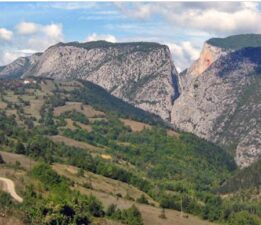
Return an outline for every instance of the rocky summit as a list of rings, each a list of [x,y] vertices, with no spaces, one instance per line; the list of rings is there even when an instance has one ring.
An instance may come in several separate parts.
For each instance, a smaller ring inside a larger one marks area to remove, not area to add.
[[[81,79],[90,81],[101,86],[114,95],[143,109],[161,116],[163,118],[169,120],[172,104],[172,98],[176,96],[178,91],[175,84],[177,73],[171,59],[171,55],[167,46],[154,43],[141,42],[133,43],[118,43],[116,44],[103,41],[95,41],[97,42],[77,43],[79,42],[65,43],[60,43],[49,48],[42,54],[24,58],[20,58],[0,71],[0,77],[13,76],[39,76],[57,79]]]

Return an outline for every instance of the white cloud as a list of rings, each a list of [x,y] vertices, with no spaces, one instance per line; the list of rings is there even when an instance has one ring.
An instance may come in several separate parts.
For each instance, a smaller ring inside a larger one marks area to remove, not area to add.
[[[4,45],[0,46],[0,65],[4,65],[9,63],[19,57],[24,56],[30,55],[36,52],[41,52],[53,45],[59,42],[63,41],[63,28],[62,24],[53,24],[55,23],[47,24],[40,24],[29,22],[22,22],[17,25],[15,30],[16,34],[9,30],[9,34],[6,29],[0,29],[0,39],[10,40],[13,36],[13,41]]]
[[[21,22],[16,26],[16,30],[18,34],[24,35],[28,35],[41,34],[47,36],[52,39],[55,40],[59,40],[63,39],[63,29],[61,24],[53,24],[55,23],[45,25],[33,23],[31,22]]]
[[[16,50],[13,52],[26,55],[30,55],[35,53],[38,52],[32,49],[18,49],[20,50]]]
[[[117,40],[115,36],[108,34],[98,34],[94,33],[90,35],[86,38],[86,41],[91,41],[104,40],[110,42],[117,42]]]
[[[261,28],[260,24],[261,18],[261,13],[258,8],[259,4],[254,2],[187,2],[183,3],[175,2],[169,3],[148,3],[116,4],[123,13],[130,17],[138,19],[146,19],[150,18],[154,15],[163,17],[167,21],[174,26],[182,27],[191,30],[199,31],[221,36],[240,33],[254,33],[261,32]]]
[[[186,68],[190,65],[192,61],[196,60],[199,56],[200,52],[200,49],[192,45],[192,43],[191,43],[187,41],[177,44],[173,43],[166,43],[168,46],[171,52],[173,59],[175,65],[178,71],[180,72]]]
[[[87,9],[96,8],[97,4],[98,3],[92,2],[52,2],[54,3],[49,3],[44,5],[42,4],[38,4],[38,7],[53,8],[57,9],[70,10],[76,10]]]
[[[23,22],[19,23],[16,27],[17,31],[19,34],[23,34],[23,35],[36,33],[39,29],[39,25],[34,23],[28,22]]]
[[[51,25],[47,25],[43,27],[43,32],[49,37],[55,40],[59,40],[63,39],[62,25],[60,24],[49,24]]]
[[[152,4],[142,3],[128,4],[130,3],[115,2],[114,4],[121,10],[124,15],[134,18],[139,19],[148,19],[152,14],[154,10],[153,9],[153,2]]]
[[[25,54],[10,50],[5,50],[7,51],[2,51],[0,55],[0,65],[5,65],[11,62],[12,62],[18,58],[22,56],[25,56]]]
[[[4,28],[0,28],[0,39],[7,41],[10,41],[11,40],[13,36],[13,32]]]

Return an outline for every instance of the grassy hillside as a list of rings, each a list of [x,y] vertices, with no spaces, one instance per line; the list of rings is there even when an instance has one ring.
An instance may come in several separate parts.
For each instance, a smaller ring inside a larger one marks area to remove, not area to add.
[[[16,204],[11,201],[6,212],[10,218],[17,217],[25,224],[91,224],[108,223],[137,225],[146,224],[154,225],[163,224],[212,224],[203,220],[233,225],[237,225],[242,219],[242,209],[249,219],[255,225],[260,217],[260,206],[255,204],[256,200],[244,200],[243,207],[236,197],[222,199],[220,195],[215,192],[225,180],[231,178],[236,169],[232,158],[222,149],[210,143],[191,134],[175,132],[168,127],[157,117],[134,107],[112,96],[101,88],[89,82],[69,81],[55,81],[47,79],[37,79],[26,85],[20,80],[2,81],[0,88],[0,145],[3,159],[6,163],[1,167],[9,172],[2,175],[13,179],[17,184],[18,192],[24,199],[23,204]],[[9,197],[0,195],[0,201]]]
[[[234,50],[247,47],[261,47],[261,35],[259,34],[240,34],[242,35],[237,35],[231,36],[224,38],[213,38],[208,40],[207,43],[221,48],[230,49],[234,49]]]

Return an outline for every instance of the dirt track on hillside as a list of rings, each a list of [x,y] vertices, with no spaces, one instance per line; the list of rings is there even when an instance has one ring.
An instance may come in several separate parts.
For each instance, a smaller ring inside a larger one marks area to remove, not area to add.
[[[24,200],[16,193],[15,189],[15,185],[13,181],[7,178],[1,177],[0,178],[0,182],[4,183],[3,184],[3,190],[7,192],[18,202],[22,202]]]

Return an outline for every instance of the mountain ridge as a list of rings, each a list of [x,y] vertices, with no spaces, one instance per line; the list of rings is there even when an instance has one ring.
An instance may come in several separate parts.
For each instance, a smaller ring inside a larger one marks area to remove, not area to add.
[[[176,128],[195,134],[219,144],[226,148],[235,155],[238,165],[244,167],[249,165],[260,156],[259,138],[252,138],[258,136],[259,130],[255,128],[260,123],[257,117],[260,113],[259,100],[254,97],[256,93],[247,91],[249,85],[256,89],[259,83],[260,63],[260,55],[261,35],[256,34],[233,35],[226,38],[213,38],[206,41],[199,58],[186,70],[178,74],[167,46],[156,43],[144,42],[122,43],[112,43],[104,41],[98,41],[82,43],[77,42],[59,43],[48,48],[44,53],[32,56],[25,60],[21,60],[0,70],[0,76],[11,74],[14,78],[18,74],[25,78],[32,75],[37,76],[49,77],[57,79],[81,79],[90,81],[104,88],[115,96],[136,106],[159,116],[167,121],[171,121]],[[247,133],[241,132],[242,123],[249,128]],[[241,99],[245,99],[244,95],[249,95],[248,100],[240,103]],[[239,108],[245,114],[235,113]],[[231,135],[233,140],[229,140],[225,133]],[[224,127],[228,128],[227,132],[224,132]],[[251,110],[257,112],[251,114]],[[250,119],[247,114],[252,115]],[[253,72],[257,75],[252,76]],[[240,136],[236,138],[236,134]]]
[[[159,115],[165,119],[169,119],[172,103],[172,98],[178,90],[175,89],[173,83],[176,80],[177,72],[172,60],[170,51],[167,46],[156,43],[139,42],[129,43],[111,43],[102,41],[82,43],[74,42],[65,44],[61,43],[50,47],[41,56],[33,56],[23,59],[21,58],[4,68],[0,73],[0,77],[4,77],[12,75],[14,78],[17,73],[22,77],[33,76],[40,76],[58,79],[79,79],[88,80],[101,86],[114,95],[132,104],[148,111]],[[27,59],[28,62],[23,62]]]

